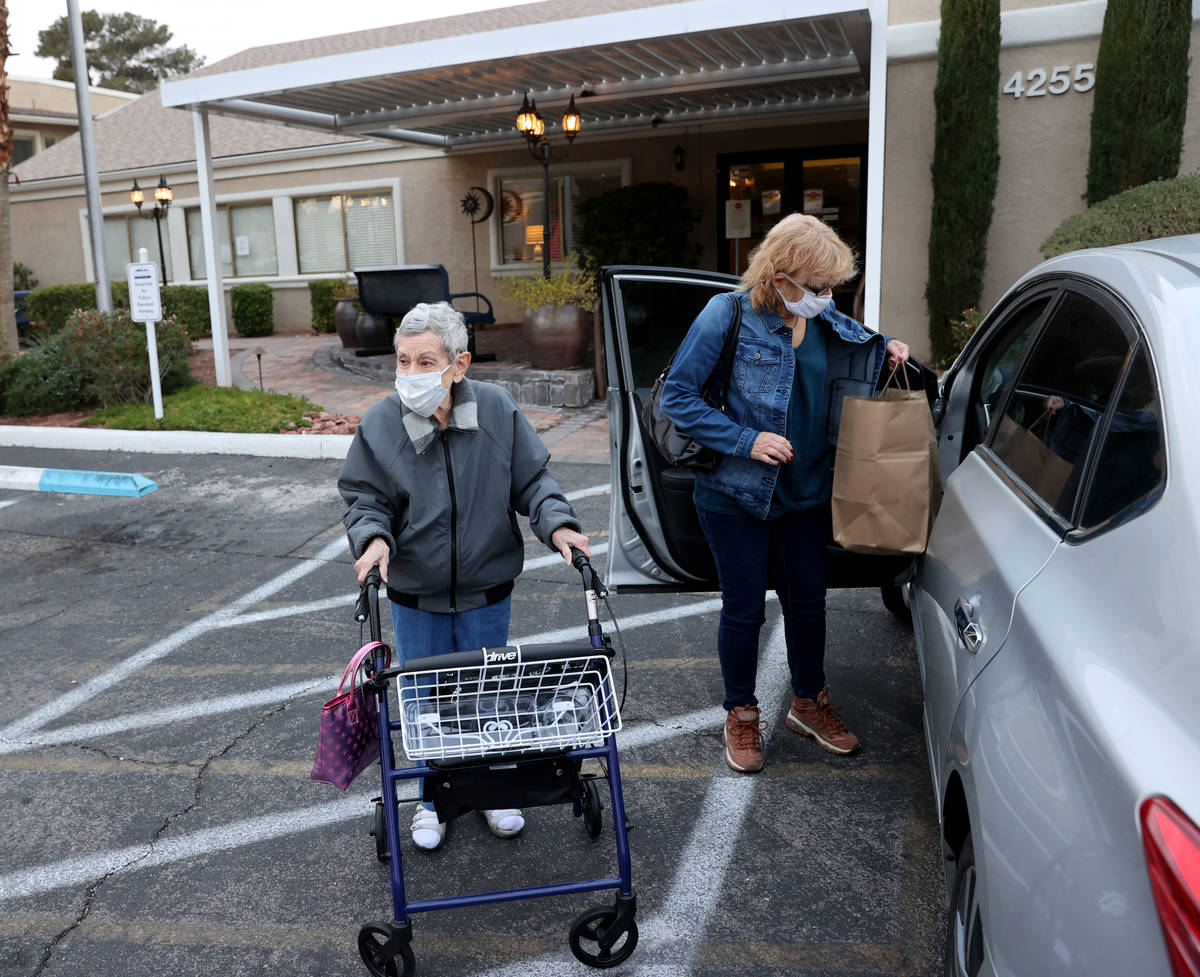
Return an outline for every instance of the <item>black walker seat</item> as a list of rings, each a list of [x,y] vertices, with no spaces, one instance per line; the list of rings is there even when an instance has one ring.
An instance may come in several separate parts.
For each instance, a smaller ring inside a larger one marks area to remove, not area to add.
[[[495,324],[493,306],[487,297],[477,292],[451,292],[447,271],[442,264],[423,264],[359,269],[354,271],[358,284],[359,301],[364,311],[376,316],[386,317],[398,321],[417,304],[444,301],[452,305],[456,299],[476,299],[476,311],[459,310],[466,321],[468,336],[468,349],[474,359],[493,359],[494,355],[477,357],[475,350],[475,326],[482,324]],[[392,352],[391,349],[361,351],[356,355],[375,355]],[[487,309],[478,309],[481,302]]]

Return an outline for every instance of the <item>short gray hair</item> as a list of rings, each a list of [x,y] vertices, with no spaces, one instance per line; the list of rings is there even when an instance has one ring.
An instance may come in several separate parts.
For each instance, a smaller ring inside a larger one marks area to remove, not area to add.
[[[395,337],[397,342],[400,335],[418,335],[427,331],[432,331],[440,338],[449,361],[453,361],[468,348],[468,333],[463,315],[446,301],[436,303],[419,303],[406,313],[396,331]]]

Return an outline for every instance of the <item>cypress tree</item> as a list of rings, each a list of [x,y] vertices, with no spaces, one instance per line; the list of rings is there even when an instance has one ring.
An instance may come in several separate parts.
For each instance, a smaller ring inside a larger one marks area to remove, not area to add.
[[[1091,140],[1087,181],[1087,201],[1089,206],[1117,193],[1151,181],[1175,177],[1179,168],[1188,95],[1188,56],[1191,28],[1192,0],[1108,0],[1098,52],[1091,125]]]
[[[933,362],[941,360],[953,351],[950,323],[979,302],[986,259],[986,243],[993,212],[999,162],[997,109],[999,82],[1000,19],[999,0],[942,0],[937,76],[934,94],[935,134],[932,174],[933,196],[926,295]]]

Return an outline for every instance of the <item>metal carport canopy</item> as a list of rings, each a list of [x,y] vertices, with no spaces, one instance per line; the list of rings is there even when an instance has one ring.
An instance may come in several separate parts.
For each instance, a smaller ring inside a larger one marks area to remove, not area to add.
[[[732,124],[758,119],[860,113],[869,116],[868,158],[882,161],[886,64],[887,0],[688,0],[420,41],[372,47],[371,31],[359,33],[363,49],[221,72],[195,74],[162,85],[162,105],[194,110],[201,206],[218,382],[228,383],[224,303],[215,238],[215,206],[208,115],[216,113],[344,134],[393,140],[451,151],[502,143],[519,144],[514,119],[524,93],[532,95],[552,132],[571,94],[583,119],[583,133],[643,131],[650,125]],[[877,321],[882,205],[882,165],[868,167],[866,320]]]

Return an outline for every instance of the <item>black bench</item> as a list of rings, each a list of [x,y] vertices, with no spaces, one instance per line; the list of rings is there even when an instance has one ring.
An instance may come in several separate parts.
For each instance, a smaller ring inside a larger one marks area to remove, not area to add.
[[[456,299],[475,299],[476,311],[460,310],[466,321],[468,336],[468,348],[474,359],[495,359],[493,354],[475,357],[475,326],[482,324],[494,324],[495,320],[491,302],[479,292],[450,292],[447,270],[441,264],[424,264],[360,269],[354,271],[358,284],[359,302],[364,310],[370,314],[398,321],[417,304],[445,301],[453,305]],[[355,351],[357,355],[374,355],[393,352],[390,348]],[[481,303],[487,310],[479,309]]]

